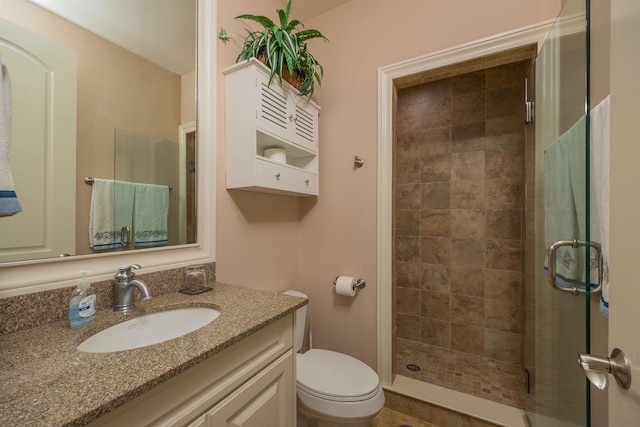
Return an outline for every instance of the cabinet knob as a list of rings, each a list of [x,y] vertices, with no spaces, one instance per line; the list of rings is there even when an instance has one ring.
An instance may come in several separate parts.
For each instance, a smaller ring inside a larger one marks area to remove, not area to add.
[[[279,180],[280,178],[280,174],[281,176],[280,172],[277,172],[275,175],[276,179]]]
[[[293,114],[289,114],[288,118],[289,118],[290,121],[293,121],[294,119]]]
[[[309,181],[310,183],[309,179],[306,179],[305,182],[306,185],[309,185]]]

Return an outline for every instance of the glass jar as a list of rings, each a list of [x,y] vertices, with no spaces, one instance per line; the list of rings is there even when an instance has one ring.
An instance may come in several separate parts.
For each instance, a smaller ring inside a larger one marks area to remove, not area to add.
[[[184,280],[183,289],[188,292],[196,292],[201,291],[206,289],[206,285],[207,283],[205,270],[203,265],[191,265],[186,267],[185,275]]]

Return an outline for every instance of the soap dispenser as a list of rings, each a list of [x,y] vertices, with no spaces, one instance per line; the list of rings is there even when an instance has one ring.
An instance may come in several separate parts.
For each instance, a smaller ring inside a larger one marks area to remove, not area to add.
[[[88,270],[80,270],[81,278],[69,301],[69,319],[71,329],[78,329],[90,323],[95,319],[96,311],[96,295],[94,291],[90,286],[87,276]]]

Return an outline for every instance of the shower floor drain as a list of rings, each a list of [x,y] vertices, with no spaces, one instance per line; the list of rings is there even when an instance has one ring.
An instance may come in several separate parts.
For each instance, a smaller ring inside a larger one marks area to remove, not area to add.
[[[415,364],[409,364],[405,366],[407,367],[406,368],[411,371],[416,372],[417,372],[421,370],[421,367]]]

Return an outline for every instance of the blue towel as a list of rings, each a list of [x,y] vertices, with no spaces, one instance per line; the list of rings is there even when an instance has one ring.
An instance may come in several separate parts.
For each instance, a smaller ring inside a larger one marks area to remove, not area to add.
[[[169,196],[169,188],[165,186],[149,184],[136,184],[133,218],[134,240],[135,247],[145,247],[166,245],[168,240],[168,218]]]
[[[16,195],[15,191],[4,190],[0,190],[0,217],[14,215],[22,211],[21,205]]]
[[[544,200],[545,222],[545,243],[547,248],[558,240],[586,240],[586,185],[585,181],[586,171],[586,120],[583,115],[576,123],[544,151]],[[584,257],[584,249],[565,246],[559,249],[556,254],[556,281],[559,286],[571,287],[576,286],[583,288],[588,281],[593,288],[598,285],[598,260],[596,250],[591,250],[589,262],[590,279],[586,279]],[[591,227],[590,240],[598,242],[598,232]],[[593,209],[591,209],[591,218],[593,222]]]
[[[22,211],[21,205],[17,197],[15,190],[13,177],[11,172],[10,161],[11,130],[12,122],[12,103],[11,82],[7,68],[0,58],[0,161],[0,217],[14,215]]]

